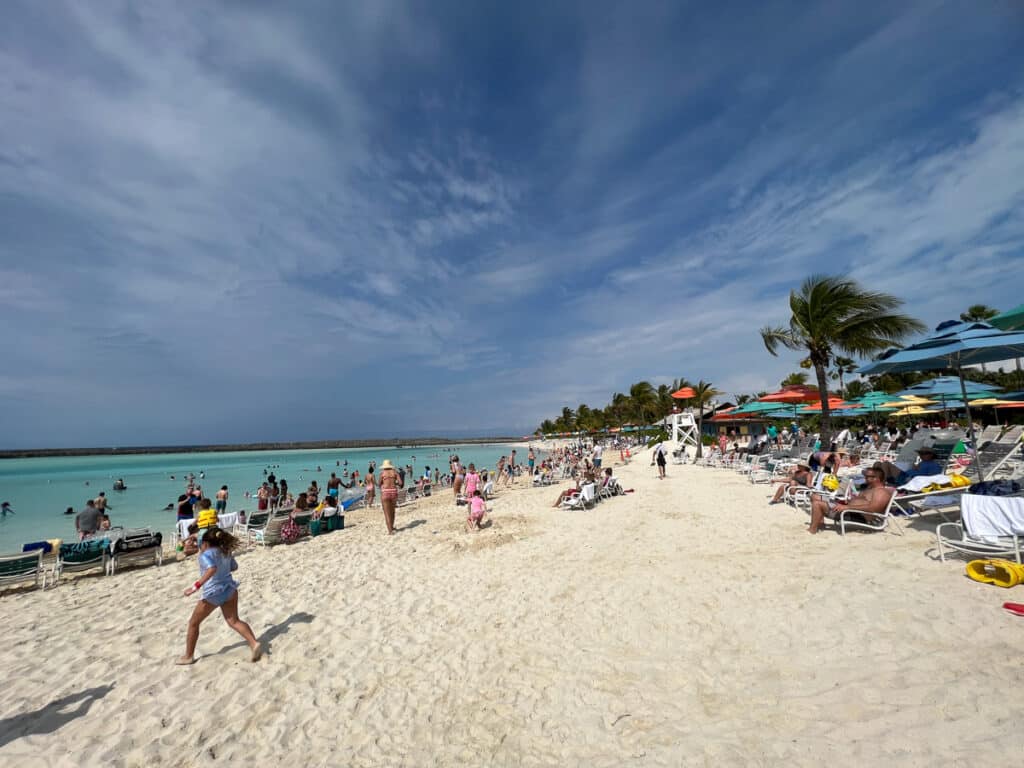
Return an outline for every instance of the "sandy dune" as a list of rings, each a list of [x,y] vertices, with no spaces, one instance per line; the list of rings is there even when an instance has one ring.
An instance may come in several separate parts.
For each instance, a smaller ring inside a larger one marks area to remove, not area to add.
[[[548,508],[557,490],[521,488],[493,501],[494,526],[466,535],[449,493],[400,510],[401,533],[388,540],[379,510],[354,513],[346,531],[240,556],[241,612],[270,648],[265,660],[251,665],[242,641],[215,616],[205,624],[196,666],[175,667],[192,601],[180,594],[197,573],[194,561],[66,583],[51,591],[0,596],[5,684],[0,695],[0,764],[7,766],[287,765],[291,766],[472,765],[955,765],[1018,757],[1024,740],[1013,719],[1024,704],[1020,652],[1024,623],[1000,611],[1002,601],[1024,596],[966,581],[961,564],[934,561],[929,531],[908,529],[905,535],[806,535],[801,512],[766,505],[766,490],[728,471],[669,466],[669,479],[659,482],[644,459],[616,472],[636,493],[604,502],[594,511],[566,513]]]

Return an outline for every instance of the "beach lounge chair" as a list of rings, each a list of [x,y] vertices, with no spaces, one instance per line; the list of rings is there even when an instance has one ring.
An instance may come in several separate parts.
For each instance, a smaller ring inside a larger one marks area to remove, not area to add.
[[[240,525],[238,536],[250,546],[254,543],[256,537],[262,534],[266,527],[271,517],[270,511],[258,511],[251,514],[247,519],[246,523]]]
[[[162,565],[163,556],[162,541],[162,533],[153,531],[149,528],[124,529],[111,543],[111,550],[112,554],[108,561],[108,571],[110,575],[114,574],[118,567],[124,567],[134,565]]]
[[[41,548],[27,552],[0,556],[0,586],[4,586],[33,581],[37,588],[45,582],[45,574],[42,560],[44,553]]]
[[[1022,563],[1021,551],[1024,546],[1024,497],[997,497],[966,494],[961,497],[961,521],[940,523],[936,528],[936,538],[940,561],[945,562],[946,549],[956,551],[972,556],[989,557],[995,556],[1013,557],[1017,563]]]
[[[595,484],[589,483],[582,487],[580,492],[564,500],[560,506],[564,509],[584,509],[592,506],[596,503]]]
[[[50,586],[57,584],[64,573],[81,573],[96,569],[101,569],[105,575],[109,570],[110,552],[110,542],[106,539],[94,539],[72,544],[61,544],[57,559],[50,576]],[[44,589],[47,581],[44,577]]]
[[[283,539],[281,533],[282,528],[289,519],[292,509],[278,511],[269,519],[264,527],[251,532],[251,541],[260,546],[271,546],[277,544],[282,543]]]
[[[889,522],[895,519],[891,513],[896,493],[892,492],[885,510],[881,514],[867,513],[848,509],[844,509],[839,512],[837,519],[841,534],[845,535],[847,528],[852,528],[876,531],[883,531],[887,529]],[[901,536],[903,531],[898,524],[894,527]],[[853,519],[856,517],[863,517],[863,520]]]

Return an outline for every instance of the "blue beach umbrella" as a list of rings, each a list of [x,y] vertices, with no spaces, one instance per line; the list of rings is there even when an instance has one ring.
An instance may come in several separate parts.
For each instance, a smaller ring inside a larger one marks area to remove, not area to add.
[[[898,393],[901,396],[916,396],[939,400],[943,411],[948,410],[947,400],[958,400],[962,399],[961,382],[957,377],[949,376],[941,376],[916,384]],[[963,383],[966,394],[969,399],[974,399],[982,397],[990,397],[997,388],[989,385],[964,379]]]
[[[968,428],[972,445],[977,445],[975,437],[963,367],[976,364],[989,363],[1024,356],[1024,332],[1004,332],[986,323],[948,321],[937,326],[935,332],[921,341],[903,349],[889,349],[874,361],[859,369],[860,375],[931,370],[953,369],[957,374],[961,397],[967,412]],[[974,451],[980,479],[984,476],[978,452]]]

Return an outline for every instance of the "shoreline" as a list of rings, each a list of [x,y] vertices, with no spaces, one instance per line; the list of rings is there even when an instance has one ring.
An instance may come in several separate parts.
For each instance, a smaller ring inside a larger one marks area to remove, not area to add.
[[[907,520],[903,534],[806,534],[806,515],[790,507],[767,505],[768,488],[731,471],[670,463],[666,480],[658,481],[646,450],[625,467],[611,461],[623,487],[636,489],[583,512],[550,508],[565,483],[502,490],[493,502],[489,528],[465,534],[465,508],[455,509],[450,488],[398,510],[397,535],[386,537],[380,507],[348,513],[345,530],[239,555],[239,611],[268,651],[257,665],[218,615],[203,623],[195,666],[175,668],[194,601],[181,592],[197,576],[195,558],[103,576],[71,577],[52,590],[3,593],[0,608],[7,640],[0,654],[9,682],[0,693],[9,731],[0,735],[0,761],[19,766],[74,763],[89,766],[316,763],[327,765],[579,765],[786,764],[796,766],[943,765],[967,743],[975,762],[1005,762],[1024,742],[1005,718],[1019,704],[1019,621],[998,608],[1009,592],[965,579],[962,560],[940,563],[934,553],[934,521]],[[78,715],[54,723],[53,711],[82,701]]]
[[[358,440],[339,440],[198,445],[178,446],[134,446],[103,448],[99,447],[79,448],[13,449],[0,450],[0,459],[137,455],[192,453],[261,452],[298,450],[365,449],[392,449],[399,445],[405,448],[418,447],[523,443],[522,437],[495,437],[445,438],[441,437]]]

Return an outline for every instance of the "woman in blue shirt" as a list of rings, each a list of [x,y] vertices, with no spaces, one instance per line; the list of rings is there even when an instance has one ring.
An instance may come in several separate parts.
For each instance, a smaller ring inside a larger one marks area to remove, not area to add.
[[[185,655],[175,663],[182,665],[192,664],[201,624],[218,606],[228,625],[242,636],[251,648],[251,661],[257,661],[262,656],[262,649],[248,624],[238,617],[238,585],[230,575],[238,567],[232,554],[240,545],[239,540],[217,527],[210,527],[203,537],[198,561],[200,573],[200,579],[185,590],[186,597],[202,589],[202,598],[196,606],[188,623]]]

